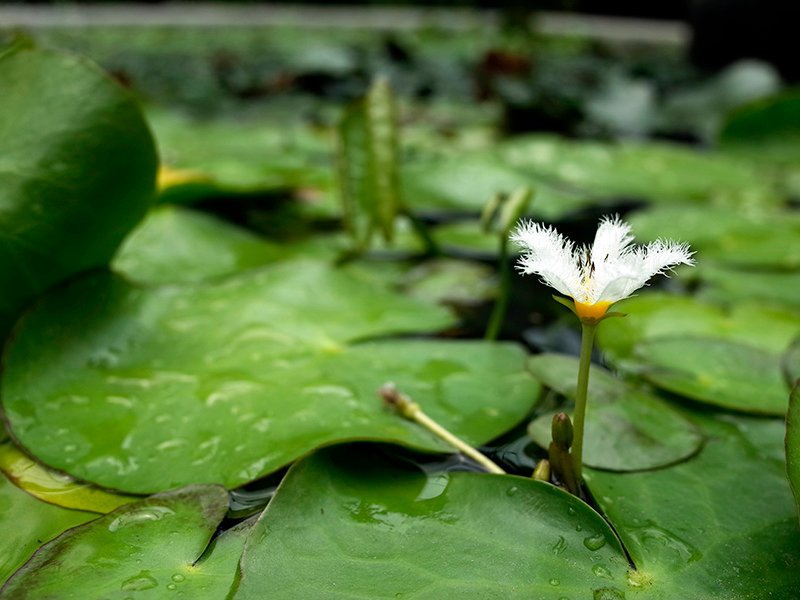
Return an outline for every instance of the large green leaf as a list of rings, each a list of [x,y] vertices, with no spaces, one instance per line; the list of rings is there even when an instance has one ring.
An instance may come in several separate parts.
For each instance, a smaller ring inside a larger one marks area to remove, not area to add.
[[[729,115],[718,135],[718,143],[723,149],[742,154],[761,160],[767,160],[782,164],[792,164],[796,165],[800,163],[800,91],[795,89],[772,97],[761,99],[743,106]]]
[[[661,237],[677,239],[690,243],[702,262],[711,259],[722,264],[750,268],[779,269],[797,269],[800,265],[800,217],[795,212],[774,210],[734,211],[725,206],[697,206],[685,207],[665,206],[639,212],[631,217],[630,222],[637,237],[643,240],[654,240]]]
[[[772,353],[781,353],[786,349],[794,337],[800,333],[800,315],[795,311],[767,306],[753,302],[736,302],[727,309],[691,298],[658,293],[647,293],[615,304],[614,309],[625,313],[627,317],[620,319],[607,319],[598,329],[598,342],[607,357],[617,362],[631,359],[637,344],[680,335],[712,337],[739,343],[745,343]]]
[[[95,487],[83,482],[79,482],[68,476],[48,469],[32,460],[9,441],[0,443],[0,469],[6,477],[31,495],[46,502],[67,508],[98,513],[107,513],[127,503],[135,501],[136,497],[115,494]]]
[[[783,464],[783,422],[776,419],[733,417],[695,417],[709,440],[697,457],[668,469],[647,472],[618,474],[600,471],[588,471],[585,475],[592,493],[624,542],[638,570],[632,581],[639,585],[628,597],[649,599],[758,600],[794,598],[800,586],[800,531]]]
[[[777,306],[784,305],[795,308],[800,307],[800,295],[796,292],[800,287],[800,271],[758,271],[733,268],[708,263],[699,265],[695,275],[703,283],[699,294],[704,298],[721,303],[737,303],[745,301],[752,305],[756,302],[762,306]]]
[[[800,511],[800,380],[795,384],[790,396],[789,407],[786,419],[786,430],[785,443],[787,470],[792,491],[799,511]]]
[[[362,280],[319,263],[299,261],[251,272],[210,285],[138,289],[105,274],[83,279],[52,294],[23,321],[14,343],[8,348],[3,389],[4,407],[16,439],[45,463],[100,485],[137,493],[161,490],[192,482],[218,482],[232,487],[269,473],[318,446],[352,438],[391,440],[436,452],[447,449],[422,429],[383,409],[375,391],[389,380],[414,397],[430,415],[473,443],[485,443],[515,425],[531,407],[539,388],[524,368],[525,352],[514,344],[412,340],[351,344],[357,340],[381,334],[413,332],[442,327],[452,322],[446,311],[386,291],[371,278]]]
[[[289,255],[286,250],[245,230],[224,222],[210,215],[177,206],[160,206],[151,211],[143,223],[126,238],[112,264],[113,269],[134,281],[151,284],[197,281],[236,272],[269,263]]]
[[[566,598],[606,598],[602,594],[626,587],[627,561],[610,527],[583,502],[548,484],[512,476],[456,473],[428,477],[404,463],[397,464],[376,457],[374,450],[356,446],[320,451],[293,468],[255,526],[242,557],[238,587],[232,597],[238,600],[270,598],[477,598],[486,599],[535,598],[543,600]]]
[[[133,99],[89,62],[49,52],[22,49],[0,56],[0,197],[0,321],[0,336],[4,335],[11,323],[34,297],[57,282],[80,271],[107,264],[124,236],[144,215],[154,192],[156,160],[153,141],[141,113]]]
[[[224,598],[234,579],[236,567],[249,527],[248,521],[208,543],[228,509],[228,494],[223,488],[215,486],[191,486],[184,489],[157,495],[117,510],[91,523],[73,529],[44,546],[0,589],[0,598],[16,600],[50,598],[81,600],[91,598],[117,599],[134,598],[164,598],[177,593],[192,598]]]
[[[552,136],[531,135],[515,138],[497,146],[503,162],[511,167],[524,170],[555,185],[579,190],[593,198],[632,198],[662,202],[715,201],[744,206],[776,203],[777,199],[773,190],[762,179],[759,172],[744,161],[692,150],[676,145],[635,143],[613,144],[600,142],[572,141]]]
[[[634,353],[635,359],[640,366],[642,376],[657,386],[702,402],[731,409],[761,414],[781,415],[786,414],[788,391],[782,376],[780,356],[749,345],[708,338],[678,337],[664,337],[637,344]]]
[[[660,468],[683,460],[697,452],[704,440],[693,424],[660,399],[621,381],[600,367],[592,366],[590,374],[589,405],[587,409],[584,454],[584,464],[597,468],[620,471]],[[538,381],[574,400],[579,360],[572,357],[552,354],[542,354],[530,358],[528,366]],[[551,425],[554,412],[548,412],[534,420],[529,427],[530,436],[543,448],[547,448],[551,440]]]
[[[67,509],[40,501],[16,487],[4,475],[0,473],[0,528],[3,532],[0,542],[0,585],[20,566],[24,563],[39,546],[70,528],[96,518],[97,514]]]

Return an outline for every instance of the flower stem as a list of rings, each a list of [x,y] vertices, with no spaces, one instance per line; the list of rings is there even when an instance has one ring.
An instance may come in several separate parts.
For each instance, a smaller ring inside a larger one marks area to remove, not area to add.
[[[418,405],[407,396],[401,393],[391,384],[380,387],[379,394],[388,405],[396,409],[403,417],[420,425],[447,443],[485,468],[488,472],[496,474],[505,474],[504,470],[476,449],[454,435],[425,414]]]
[[[499,294],[494,305],[485,334],[484,339],[493,341],[497,339],[506,316],[509,299],[511,291],[512,279],[512,271],[508,257],[508,236],[505,231],[500,239],[499,257],[500,279],[500,285]]]
[[[583,321],[582,326],[582,337],[578,377],[575,402],[575,409],[573,417],[574,437],[571,451],[575,477],[579,486],[582,480],[582,457],[584,433],[584,428],[592,350],[597,323]]]

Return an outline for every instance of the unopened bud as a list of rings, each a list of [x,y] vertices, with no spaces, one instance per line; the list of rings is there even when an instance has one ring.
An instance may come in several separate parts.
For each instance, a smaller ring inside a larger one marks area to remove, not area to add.
[[[552,440],[560,449],[569,450],[572,444],[574,432],[570,418],[566,413],[560,412],[553,417],[552,426]]]

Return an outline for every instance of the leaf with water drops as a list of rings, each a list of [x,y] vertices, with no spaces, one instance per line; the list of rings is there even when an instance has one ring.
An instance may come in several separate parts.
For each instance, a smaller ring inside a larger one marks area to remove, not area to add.
[[[526,352],[516,344],[422,340],[354,342],[375,335],[421,331],[448,325],[452,321],[447,311],[382,289],[375,279],[337,271],[322,263],[299,261],[250,272],[212,284],[141,289],[104,273],[82,279],[51,294],[25,319],[7,352],[3,392],[4,409],[16,439],[44,463],[99,485],[135,493],[147,493],[196,482],[219,482],[231,488],[276,470],[318,446],[354,438],[394,441],[431,451],[450,449],[419,427],[382,408],[375,391],[389,380],[416,399],[433,418],[474,444],[485,443],[520,422],[536,399],[539,387],[525,369]]]
[[[48,598],[84,600],[88,598],[123,599],[131,597],[161,599],[176,591],[189,598],[224,598],[234,580],[237,564],[250,523],[246,522],[209,543],[216,529],[228,510],[229,499],[226,490],[218,486],[198,485],[157,495],[123,507],[90,523],[73,529],[44,546],[8,580],[0,592],[0,599],[17,600]]]
[[[688,413],[709,439],[697,457],[664,470],[623,474],[589,470],[585,475],[592,494],[621,537],[638,570],[629,579],[633,586],[629,597],[648,599],[701,598],[705,600],[758,600],[793,598],[800,587],[800,532],[795,505],[785,475],[782,420],[726,416],[714,417]]]
[[[123,505],[137,500],[139,498],[109,492],[86,483],[77,481],[68,475],[51,470],[33,460],[21,451],[10,441],[0,442],[0,470],[19,487],[40,500],[66,508],[104,514],[109,512]]]
[[[640,376],[658,387],[709,404],[739,411],[771,415],[785,415],[789,391],[781,372],[781,356],[749,345],[708,338],[677,337],[673,338],[666,337],[640,343],[636,347],[634,356],[640,366]]]
[[[96,518],[96,514],[64,508],[40,501],[17,487],[0,472],[0,530],[4,533],[0,538],[0,586],[21,565],[25,562],[40,545],[68,529]]]
[[[47,51],[21,49],[0,55],[0,158],[0,311],[0,337],[4,337],[9,327],[27,305],[47,288],[79,272],[107,264],[124,236],[144,215],[154,193],[156,162],[154,141],[134,99],[88,61]]]
[[[587,466],[616,471],[642,470],[663,467],[691,457],[702,446],[703,438],[693,424],[659,398],[625,383],[600,367],[593,366],[590,373],[589,405],[586,417],[584,448],[584,461]],[[574,400],[579,360],[573,357],[551,354],[541,354],[531,358],[528,363],[529,368],[540,382]],[[547,448],[551,440],[551,425],[554,412],[548,412],[533,421],[528,430],[532,438],[543,448]]]
[[[787,471],[792,490],[798,510],[800,512],[800,380],[798,380],[794,387],[790,396],[789,409],[787,413],[786,424],[785,447],[786,455]]]
[[[238,587],[232,597],[237,600],[273,598],[476,598],[505,600],[510,598],[552,600],[590,597],[594,590],[625,587],[628,564],[615,536],[603,519],[578,499],[549,484],[518,477],[458,472],[428,476],[408,463],[392,459],[370,447],[356,445],[323,450],[295,465],[255,526],[242,557]]]

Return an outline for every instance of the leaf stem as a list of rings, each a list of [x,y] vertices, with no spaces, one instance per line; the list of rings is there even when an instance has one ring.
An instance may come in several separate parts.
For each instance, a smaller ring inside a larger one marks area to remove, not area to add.
[[[597,322],[582,321],[582,337],[574,413],[573,417],[574,437],[571,451],[574,474],[579,486],[582,480],[582,458],[585,420],[591,357]]]
[[[504,470],[476,449],[454,435],[423,412],[421,408],[407,396],[398,391],[391,383],[380,387],[379,394],[388,405],[396,409],[402,417],[417,423],[447,443],[485,468],[488,472],[496,474],[505,474]]]

